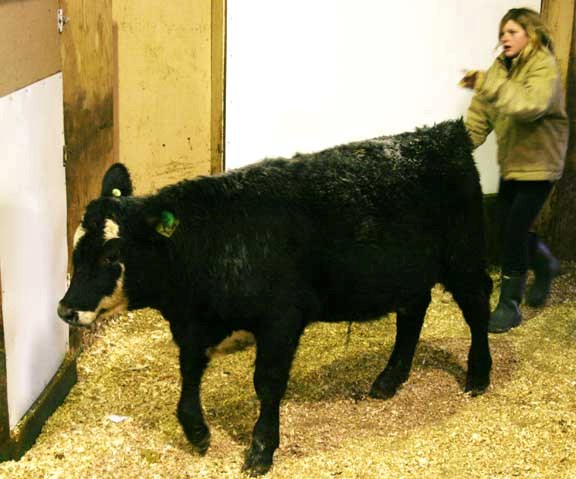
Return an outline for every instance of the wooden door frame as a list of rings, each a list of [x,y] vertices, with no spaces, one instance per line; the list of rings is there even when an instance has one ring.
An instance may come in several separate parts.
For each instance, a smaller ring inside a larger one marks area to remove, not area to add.
[[[226,10],[227,4],[226,0],[212,0],[211,7],[211,48],[212,52],[211,59],[211,159],[211,174],[223,173],[225,166],[225,89],[226,67]]]
[[[7,393],[7,381],[0,381],[0,451],[6,450],[10,439],[10,432],[8,406]],[[0,378],[7,378],[6,365],[6,359],[2,306],[2,296],[1,269],[1,257],[0,260]]]
[[[562,259],[576,259],[576,251],[573,246],[576,241],[576,229],[574,225],[576,218],[573,212],[576,200],[576,144],[574,131],[576,126],[576,0],[542,0],[541,7],[541,16],[551,30],[555,48],[555,54],[558,60],[566,96],[566,107],[568,115],[570,128],[570,134],[565,168],[563,176],[557,183],[551,195],[543,209],[536,225],[536,229],[549,243],[555,253]]]

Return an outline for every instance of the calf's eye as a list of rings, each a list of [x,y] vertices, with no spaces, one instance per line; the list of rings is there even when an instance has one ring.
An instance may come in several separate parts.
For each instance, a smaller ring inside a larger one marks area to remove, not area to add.
[[[113,253],[106,255],[101,258],[100,262],[103,266],[107,266],[118,263],[120,259],[119,254],[117,253]]]

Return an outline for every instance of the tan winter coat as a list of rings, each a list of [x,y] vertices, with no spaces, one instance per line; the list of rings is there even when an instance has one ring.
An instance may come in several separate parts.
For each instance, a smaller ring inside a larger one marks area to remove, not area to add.
[[[523,54],[513,60],[509,71],[502,56],[498,57],[486,72],[478,72],[475,88],[476,92],[466,116],[465,123],[475,147],[481,145],[492,130],[496,133],[498,148],[498,160],[500,167],[500,176],[506,180],[557,180],[562,176],[568,141],[568,123],[558,67],[552,54],[546,49],[540,49],[527,54]]]

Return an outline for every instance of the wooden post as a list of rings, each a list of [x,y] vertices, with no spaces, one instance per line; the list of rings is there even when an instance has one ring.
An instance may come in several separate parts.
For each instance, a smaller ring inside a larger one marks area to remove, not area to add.
[[[82,0],[59,0],[64,14],[69,19],[61,36],[61,48],[64,96],[64,122],[66,149],[66,173],[68,220],[68,246],[71,254],[73,234],[80,222],[84,209],[88,202],[99,195],[101,178],[108,167],[113,161],[113,87],[115,66],[113,39],[112,0],[100,0],[96,2],[86,2]],[[78,352],[84,339],[82,334],[76,329],[72,329],[70,337],[70,348],[72,352]]]
[[[576,259],[576,198],[576,58],[576,48],[575,15],[576,5],[574,0],[542,0],[542,17],[551,29],[555,47],[555,51],[563,77],[567,101],[567,111],[570,121],[570,136],[564,174],[561,180],[557,184],[546,206],[543,210],[537,225],[537,230],[550,245],[555,254],[562,259]]]

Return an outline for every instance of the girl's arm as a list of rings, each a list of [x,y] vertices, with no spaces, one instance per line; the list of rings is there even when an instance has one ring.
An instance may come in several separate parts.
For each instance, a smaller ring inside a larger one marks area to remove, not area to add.
[[[479,94],[475,94],[465,117],[465,125],[475,148],[479,147],[486,139],[493,127],[488,118],[487,105],[484,99]]]
[[[488,71],[484,78],[482,83],[476,86],[478,93],[488,101],[493,103],[494,108],[500,113],[512,116],[518,120],[528,122],[537,120],[547,112],[557,92],[559,74],[554,60],[551,56],[529,67],[531,68],[521,80],[507,78],[507,76],[498,75],[496,71]]]

